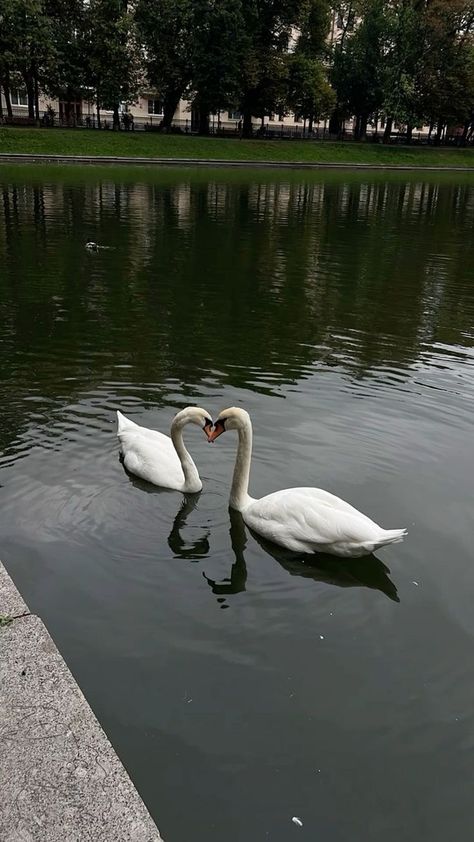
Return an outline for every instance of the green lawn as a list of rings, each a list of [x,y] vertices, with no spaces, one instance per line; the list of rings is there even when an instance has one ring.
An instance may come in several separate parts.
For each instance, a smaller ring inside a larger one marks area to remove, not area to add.
[[[191,137],[175,135],[167,136],[142,132],[131,133],[80,129],[73,130],[2,127],[0,131],[0,153],[40,153],[44,154],[145,157],[152,159],[156,157],[259,161],[315,163],[336,163],[386,165],[395,166],[474,167],[474,149],[446,149],[395,147],[387,147],[380,144],[338,143],[324,142],[249,140]]]

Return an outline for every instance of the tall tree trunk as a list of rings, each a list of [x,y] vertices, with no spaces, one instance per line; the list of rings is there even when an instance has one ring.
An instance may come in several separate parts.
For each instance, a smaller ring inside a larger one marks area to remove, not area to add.
[[[167,130],[171,128],[172,123],[176,109],[180,100],[182,91],[174,90],[167,93],[164,98],[163,109],[163,117],[160,124],[162,129]]]
[[[35,110],[35,119],[38,125],[40,120],[39,111],[39,89],[37,72],[35,67],[34,74],[34,88]]]
[[[252,115],[251,111],[249,107],[245,107],[243,110],[243,127],[242,134],[243,132],[243,137],[247,138],[251,138],[253,134],[252,119]]]
[[[308,135],[311,135],[313,131],[313,129],[314,115],[311,113],[308,118]]]
[[[0,84],[0,119],[3,120],[4,113],[3,112],[2,93],[2,87]]]
[[[383,139],[383,143],[385,144],[390,142],[392,130],[393,128],[393,118],[392,116],[388,116],[386,120],[386,123],[384,131]]]
[[[367,133],[368,115],[363,113],[360,117],[359,134],[359,140],[367,140]]]
[[[361,115],[357,113],[353,129],[353,133],[354,139],[358,140],[360,139],[361,125]]]
[[[209,135],[209,122],[210,116],[209,111],[204,107],[199,105],[199,116],[198,133],[201,135]]]
[[[328,130],[330,134],[340,135],[342,127],[342,119],[340,111],[337,106],[331,115],[329,122]]]
[[[26,88],[27,92],[28,110],[28,117],[31,122],[34,122],[35,118],[35,96],[34,83],[33,76],[31,68],[26,69],[22,73]]]
[[[10,85],[10,80],[9,71],[7,70],[3,79],[3,87],[8,120],[11,121],[13,120],[13,116],[11,100]]]
[[[119,105],[118,103],[114,103],[113,110],[113,130],[115,131],[119,131],[120,129],[120,124]]]
[[[411,124],[407,124],[407,136],[406,138],[407,144],[411,144],[412,140],[413,131],[413,127]]]
[[[442,122],[438,121],[435,139],[436,146],[440,144],[443,127]]]
[[[460,142],[462,146],[465,146],[467,141],[470,124],[470,121],[466,121],[463,128],[463,132],[461,137]]]

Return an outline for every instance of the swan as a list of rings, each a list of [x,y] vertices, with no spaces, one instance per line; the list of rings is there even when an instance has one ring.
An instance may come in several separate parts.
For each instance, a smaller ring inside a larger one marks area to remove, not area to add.
[[[208,441],[212,442],[224,432],[233,429],[238,431],[239,440],[230,496],[230,506],[240,512],[247,526],[265,538],[292,551],[308,553],[323,552],[344,557],[362,557],[383,546],[401,541],[408,532],[404,529],[385,530],[345,501],[322,489],[307,487],[285,489],[270,494],[260,499],[253,499],[248,493],[252,446],[252,427],[249,414],[244,409],[232,407],[221,412],[215,422],[214,428],[207,432]]]
[[[117,410],[117,436],[120,442],[124,465],[129,472],[155,485],[187,493],[201,492],[202,483],[195,464],[184,444],[182,431],[186,424],[193,423],[201,427],[207,435],[212,428],[212,418],[205,409],[190,406],[177,413],[171,425],[170,437],[159,432],[140,426]]]

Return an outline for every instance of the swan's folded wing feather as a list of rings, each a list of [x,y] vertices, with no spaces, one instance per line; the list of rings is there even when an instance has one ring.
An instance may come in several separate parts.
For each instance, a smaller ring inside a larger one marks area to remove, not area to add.
[[[160,438],[144,435],[140,431],[130,430],[120,434],[120,439],[124,456],[124,462],[127,469],[151,483],[165,487],[175,487],[184,482],[184,475],[177,455],[170,438],[162,434],[156,433]]]
[[[375,538],[381,529],[371,520],[348,504],[333,495],[318,489],[295,488],[276,492],[252,503],[246,516],[250,526],[273,540],[281,543],[282,539],[311,547],[326,546],[336,543],[357,543]]]

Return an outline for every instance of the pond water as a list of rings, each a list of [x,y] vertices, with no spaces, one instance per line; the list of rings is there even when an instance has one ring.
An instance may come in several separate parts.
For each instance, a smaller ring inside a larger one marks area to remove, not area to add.
[[[474,181],[456,174],[444,179],[402,176],[153,170],[17,168],[0,169],[0,316],[0,506],[1,556],[33,610],[42,616],[168,842],[315,839],[333,842],[436,842],[471,839],[474,670],[473,446],[474,426]],[[312,566],[261,545],[228,510],[228,493],[237,440],[231,432],[210,448],[198,428],[186,428],[186,440],[203,476],[204,491],[196,498],[150,488],[128,477],[119,461],[114,421],[117,407],[141,424],[167,432],[174,412],[192,402],[214,413],[232,404],[246,407],[254,422],[254,451],[250,490],[257,496],[290,485],[318,485],[338,494],[387,527],[409,527],[409,539],[363,562],[318,558]],[[109,247],[96,253],[84,250],[87,239]]]

